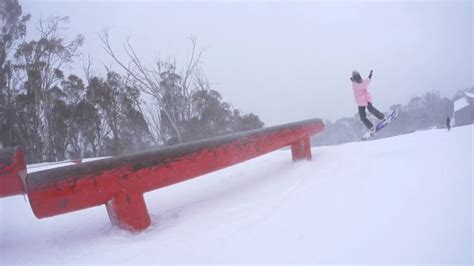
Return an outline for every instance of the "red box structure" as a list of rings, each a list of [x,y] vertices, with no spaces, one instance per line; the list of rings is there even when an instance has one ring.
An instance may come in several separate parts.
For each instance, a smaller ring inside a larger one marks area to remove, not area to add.
[[[23,149],[19,147],[4,149],[0,150],[0,197],[4,197],[9,196],[25,194],[25,181],[27,172]]]
[[[206,174],[256,157],[287,146],[291,146],[293,160],[311,160],[310,136],[324,130],[324,124],[319,118],[295,123],[261,129],[205,140],[167,147],[152,151],[131,155],[100,160],[33,173],[26,178],[26,189],[33,212],[39,218],[47,217],[79,210],[100,205],[105,205],[112,223],[126,230],[133,231],[140,231],[149,227],[151,222],[143,195],[144,193]]]

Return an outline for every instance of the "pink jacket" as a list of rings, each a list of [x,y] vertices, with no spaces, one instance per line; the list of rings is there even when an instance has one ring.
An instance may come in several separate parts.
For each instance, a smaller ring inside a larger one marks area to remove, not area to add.
[[[357,105],[360,106],[367,106],[368,102],[372,102],[372,98],[370,94],[367,89],[372,79],[368,78],[362,81],[362,83],[352,82],[353,90]]]

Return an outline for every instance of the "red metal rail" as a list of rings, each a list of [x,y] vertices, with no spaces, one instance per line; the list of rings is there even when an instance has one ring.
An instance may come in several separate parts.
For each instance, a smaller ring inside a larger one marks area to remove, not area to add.
[[[16,147],[17,148],[12,148],[0,150],[0,197],[3,197],[15,195],[20,195],[25,193],[24,186],[26,175],[27,173],[26,168],[26,164],[24,158],[24,153],[22,148]]]
[[[143,193],[164,187],[239,163],[287,146],[291,146],[293,160],[311,159],[310,135],[320,132],[324,129],[324,124],[319,118],[295,123],[246,132],[227,136],[168,147],[138,154],[95,161],[29,174],[26,180],[26,189],[33,212],[39,218],[47,217],[105,204],[112,223],[131,231],[139,231],[147,228],[151,223],[144,199]]]

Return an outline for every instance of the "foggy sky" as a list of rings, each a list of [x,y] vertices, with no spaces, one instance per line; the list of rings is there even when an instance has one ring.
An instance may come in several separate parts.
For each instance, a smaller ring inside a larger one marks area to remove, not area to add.
[[[22,0],[23,11],[32,14],[32,23],[38,23],[39,17],[58,16],[70,16],[68,35],[83,34],[86,38],[82,53],[91,56],[96,73],[103,73],[103,65],[111,66],[116,70],[120,70],[102,49],[97,35],[106,27],[110,28],[111,39],[115,50],[120,51],[128,36],[141,57],[151,59],[156,55],[176,58],[179,66],[183,67],[191,47],[188,37],[191,33],[198,38],[198,47],[206,49],[203,59],[204,69],[214,88],[220,92],[225,100],[246,113],[252,112],[258,115],[267,125],[271,125],[311,118],[325,118],[333,120],[354,115],[357,111],[349,78],[352,70],[359,70],[364,76],[373,68],[374,76],[370,89],[376,106],[384,112],[393,104],[405,104],[413,97],[432,90],[439,90],[442,96],[450,98],[459,90],[473,86],[474,9],[472,1],[402,2],[373,1],[369,2],[342,1],[330,2],[264,2],[254,3],[190,2],[166,3],[155,1],[132,2],[128,1],[44,1]],[[81,59],[77,59],[73,72],[80,73]],[[31,24],[29,37],[35,37]]]

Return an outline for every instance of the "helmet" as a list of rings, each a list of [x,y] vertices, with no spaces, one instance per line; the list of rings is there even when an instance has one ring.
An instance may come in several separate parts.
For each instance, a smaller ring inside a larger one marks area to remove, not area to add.
[[[352,70],[352,81],[359,83],[362,83],[362,79],[360,73],[358,71],[354,70],[353,72]]]

